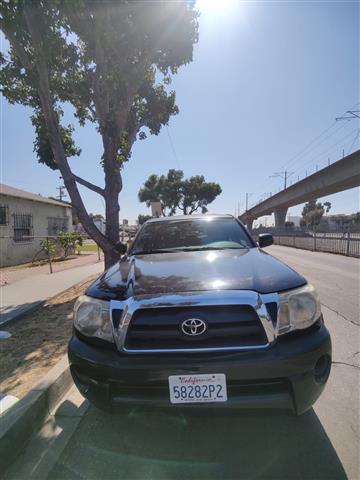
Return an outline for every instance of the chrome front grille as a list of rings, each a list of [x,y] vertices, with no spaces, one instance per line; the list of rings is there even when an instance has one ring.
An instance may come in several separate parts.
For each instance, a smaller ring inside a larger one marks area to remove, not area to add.
[[[185,293],[161,295],[147,295],[132,297],[124,301],[111,300],[110,304],[113,332],[117,347],[120,352],[132,353],[191,352],[213,352],[262,349],[269,347],[274,341],[276,334],[277,314],[279,302],[277,293],[264,295],[251,291],[215,290],[215,291]],[[183,319],[195,317],[205,320],[208,328],[207,333],[196,338],[186,337],[181,333],[179,326]],[[266,306],[271,304],[272,309]]]
[[[138,349],[169,349],[204,348],[217,348],[242,346],[267,345],[267,339],[264,329],[253,307],[249,305],[225,305],[203,306],[195,306],[140,309],[134,313],[128,329],[125,341],[125,348],[133,350]],[[180,326],[189,318],[200,319],[206,323],[206,331],[202,334],[193,336],[185,334]]]
[[[279,306],[278,294],[261,294],[251,291],[214,290],[216,291],[182,293],[176,294],[147,295],[132,297],[124,301],[111,300],[110,305],[114,337],[119,351],[129,353],[198,352],[259,349],[266,348],[275,341],[277,318],[274,318],[274,308],[268,309],[266,305]],[[203,339],[183,339],[175,328],[178,324],[179,319],[186,315],[188,319],[195,310],[199,316],[207,314],[209,318],[203,318],[208,325],[208,338],[204,335]],[[220,320],[221,311],[224,320]],[[230,333],[235,334],[233,340]],[[163,341],[158,337],[163,336]]]

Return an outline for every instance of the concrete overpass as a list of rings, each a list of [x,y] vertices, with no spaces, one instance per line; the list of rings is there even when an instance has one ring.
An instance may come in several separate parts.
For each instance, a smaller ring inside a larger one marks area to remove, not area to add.
[[[274,213],[276,226],[281,227],[285,225],[286,216],[288,208],[303,203],[355,187],[360,186],[360,150],[357,151],[326,167],[281,191],[244,212],[239,218],[251,229],[254,220],[262,216]]]

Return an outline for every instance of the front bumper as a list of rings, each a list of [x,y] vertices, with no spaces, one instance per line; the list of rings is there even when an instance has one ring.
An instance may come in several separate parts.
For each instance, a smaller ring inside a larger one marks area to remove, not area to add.
[[[331,342],[329,333],[321,319],[318,324],[303,332],[288,335],[278,339],[275,344],[266,350],[203,354],[156,354],[128,355],[110,349],[92,345],[79,339],[75,333],[69,343],[69,360],[74,381],[82,394],[98,407],[103,408],[116,407],[122,404],[179,407],[171,404],[169,398],[168,379],[169,375],[203,374],[208,373],[225,373],[227,382],[228,401],[220,407],[232,408],[268,408],[287,409],[299,414],[309,409],[321,394],[330,372],[331,362]],[[181,405],[181,408],[220,408],[218,403],[208,404]]]

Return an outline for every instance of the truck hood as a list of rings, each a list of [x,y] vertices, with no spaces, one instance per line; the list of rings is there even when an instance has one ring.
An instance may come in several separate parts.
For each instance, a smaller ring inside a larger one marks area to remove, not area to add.
[[[288,266],[259,248],[235,249],[161,253],[155,254],[126,256],[101,275],[88,289],[86,294],[94,297],[108,300],[112,299],[123,300],[136,295],[217,290],[252,290],[261,293],[277,292],[298,287],[307,283],[304,278]]]

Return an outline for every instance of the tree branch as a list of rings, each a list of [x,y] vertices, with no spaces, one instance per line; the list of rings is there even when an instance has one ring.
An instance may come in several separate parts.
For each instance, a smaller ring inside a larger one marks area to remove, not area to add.
[[[73,173],[73,178],[74,178],[76,182],[82,185],[95,192],[104,197],[105,196],[105,192],[102,188],[97,186],[86,180],[74,174]]]
[[[138,133],[140,128],[140,124],[137,122],[136,122],[133,127],[128,133],[127,141],[129,144],[129,148],[131,151],[131,148],[136,139],[137,133]]]
[[[94,122],[96,119],[96,112],[95,108],[90,105],[87,106],[87,107],[90,112],[92,115]]]
[[[189,213],[190,215],[196,211],[198,210],[198,209],[201,205],[201,201],[198,201],[197,204],[194,205],[191,209]]]
[[[32,38],[33,44],[37,51],[35,66],[38,75],[37,79],[38,81],[37,88],[41,105],[45,120],[49,133],[51,146],[55,160],[61,173],[66,187],[69,193],[73,206],[76,208],[80,221],[89,235],[101,246],[104,251],[112,251],[115,245],[99,231],[92,220],[89,216],[77,187],[75,179],[67,160],[62,142],[57,119],[54,108],[52,95],[50,89],[48,67],[42,53],[42,42],[37,25],[37,21],[33,6],[26,4],[24,10],[24,14],[29,33]]]
[[[7,38],[14,49],[24,67],[25,68],[30,71],[32,70],[32,66],[28,56],[26,52],[17,39],[14,31],[10,26],[5,23],[3,19],[0,18],[0,28],[4,33]]]

